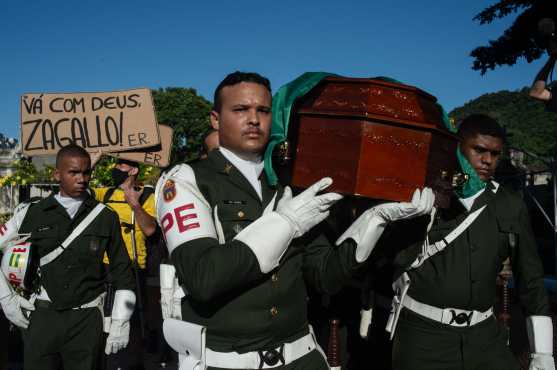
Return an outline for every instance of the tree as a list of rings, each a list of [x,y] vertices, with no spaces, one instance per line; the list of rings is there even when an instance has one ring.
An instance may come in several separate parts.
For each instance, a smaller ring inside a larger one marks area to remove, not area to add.
[[[487,70],[492,70],[501,65],[514,65],[520,57],[524,57],[529,63],[541,57],[545,50],[546,46],[538,31],[538,22],[544,18],[551,18],[557,21],[557,0],[500,0],[495,4],[488,7],[473,18],[481,24],[488,24],[497,19],[503,18],[517,12],[522,11],[511,26],[497,39],[489,41],[489,45],[475,48],[470,55],[474,58],[473,69],[485,74]]]
[[[173,145],[171,155],[171,162],[172,164],[197,158],[202,148],[204,138],[210,130],[209,114],[213,105],[204,98],[198,95],[195,89],[189,88],[185,88],[169,87],[152,91],[158,122],[164,124],[171,126],[174,130]]]
[[[479,113],[485,113],[496,119],[507,131],[509,135],[508,139],[510,146],[524,150],[545,157],[552,157],[557,150],[557,116],[553,113],[545,112],[543,104],[531,99],[528,95],[528,87],[517,91],[501,91],[483,95],[450,112],[449,116],[457,123],[470,114]]]

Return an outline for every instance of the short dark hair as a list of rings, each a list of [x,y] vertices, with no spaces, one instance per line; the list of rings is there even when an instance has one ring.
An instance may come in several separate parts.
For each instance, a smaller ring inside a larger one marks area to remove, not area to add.
[[[58,152],[56,156],[56,168],[58,168],[63,158],[68,157],[77,157],[86,158],[90,160],[90,156],[88,152],[83,148],[73,143],[68,145],[61,148]]]
[[[271,86],[270,81],[266,78],[257,73],[249,72],[245,72],[235,71],[235,72],[228,74],[219,84],[215,90],[214,97],[213,110],[219,112],[222,106],[222,103],[220,95],[221,91],[224,87],[231,86],[244,82],[249,82],[259,84],[265,87],[271,95]]]
[[[457,135],[462,139],[473,137],[477,135],[486,135],[500,138],[504,143],[506,140],[506,131],[495,119],[485,114],[472,114],[463,119],[458,126]]]
[[[116,164],[125,164],[131,167],[134,167],[139,169],[140,166],[138,162],[124,159],[117,159]]]

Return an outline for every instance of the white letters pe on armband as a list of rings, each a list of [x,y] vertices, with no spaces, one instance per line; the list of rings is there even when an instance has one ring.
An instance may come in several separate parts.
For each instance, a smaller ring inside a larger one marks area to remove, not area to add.
[[[187,165],[183,164],[175,167],[159,179],[156,188],[156,197],[157,219],[164,234],[169,253],[182,244],[192,240],[208,237],[217,239],[210,206],[199,190],[195,181],[195,176],[192,169]]]

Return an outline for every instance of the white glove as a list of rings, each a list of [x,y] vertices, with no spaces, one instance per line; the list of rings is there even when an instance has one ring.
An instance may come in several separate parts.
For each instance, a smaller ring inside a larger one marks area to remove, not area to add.
[[[127,346],[129,339],[130,326],[129,322],[134,310],[136,299],[135,293],[130,290],[116,290],[114,301],[111,318],[112,318],[108,336],[106,341],[105,352],[107,355],[116,353]]]
[[[15,325],[26,330],[29,324],[29,320],[25,316],[22,311],[22,309],[31,311],[35,310],[34,305],[26,299],[22,297],[15,293],[14,293],[1,299],[0,303],[7,319]]]
[[[369,333],[369,328],[371,324],[372,320],[373,313],[373,309],[369,308],[368,310],[364,309],[360,310],[360,320],[359,333],[361,338],[365,339],[368,337]]]
[[[422,216],[430,213],[434,205],[435,197],[432,189],[426,187],[420,193],[420,189],[416,189],[413,195],[411,202],[389,203],[382,204],[372,208],[378,216],[382,218],[386,222],[390,222]]]
[[[402,220],[429,214],[432,210],[435,198],[433,191],[429,188],[424,188],[422,192],[417,188],[413,195],[411,203],[405,202],[393,202],[381,204],[371,208],[364,212],[339,238],[336,242],[338,246],[348,238],[353,239],[357,245],[355,259],[360,263],[367,260],[384,230],[388,222]]]
[[[292,192],[289,186],[285,187],[283,196],[278,203],[276,212],[288,220],[291,225],[294,229],[294,238],[302,236],[313,227],[325,219],[329,214],[329,208],[335,203],[342,198],[342,195],[334,193],[327,193],[320,195],[317,194],[332,184],[332,179],[327,177],[315,183],[296,197],[292,197]]]
[[[112,319],[109,332],[106,343],[105,352],[107,355],[114,354],[118,352],[126,347],[129,341],[130,325],[129,320],[116,319]]]
[[[21,328],[25,329],[29,326],[29,321],[22,312],[22,309],[33,311],[35,308],[31,302],[15,293],[0,270],[0,304],[7,319],[15,325]]]
[[[163,319],[171,318],[172,317],[174,302],[174,287],[175,269],[173,265],[165,264],[160,264],[160,279],[161,299],[160,299],[162,315]]]
[[[553,328],[552,319],[547,316],[529,316],[526,321],[527,331],[530,345],[531,357],[531,361],[529,366],[529,370],[555,370],[555,365],[553,355]]]

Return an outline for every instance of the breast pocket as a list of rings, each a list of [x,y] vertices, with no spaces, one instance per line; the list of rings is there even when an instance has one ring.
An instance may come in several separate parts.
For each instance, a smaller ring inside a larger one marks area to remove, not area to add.
[[[254,208],[248,206],[247,202],[238,202],[233,204],[222,202],[218,206],[218,220],[215,220],[218,228],[218,224],[220,223],[226,241],[230,241],[240,232],[258,217],[257,213],[252,209]]]
[[[34,231],[31,234],[30,240],[35,250],[41,257],[46,254],[58,247],[61,243],[59,239],[59,233],[58,229],[55,224],[50,226],[43,226],[39,227]]]
[[[101,230],[92,230],[84,232],[81,236],[77,237],[72,244],[74,249],[80,255],[80,260],[86,263],[96,262],[101,263],[105,250],[107,249],[110,235],[107,231]]]

